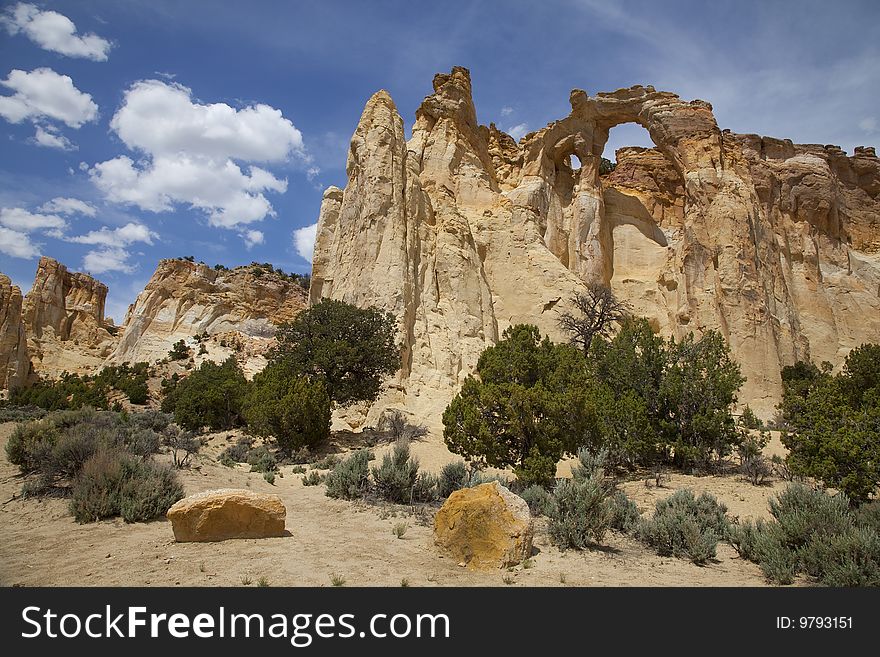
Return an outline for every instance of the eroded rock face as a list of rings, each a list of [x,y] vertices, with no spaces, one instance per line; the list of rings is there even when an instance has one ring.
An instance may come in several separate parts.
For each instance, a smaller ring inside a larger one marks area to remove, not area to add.
[[[348,185],[326,191],[318,223],[311,295],[380,306],[398,316],[403,362],[396,384],[369,414],[393,404],[405,406],[434,424],[483,349],[512,324],[528,322],[561,341],[556,319],[572,295],[593,281],[608,284],[661,334],[679,336],[716,329],[726,337],[748,380],[739,397],[767,417],[781,395],[780,367],[807,358],[839,364],[851,346],[880,339],[880,247],[877,236],[880,164],[872,149],[859,149],[852,158],[833,147],[815,147],[720,131],[707,101],[684,101],[674,94],[640,86],[592,96],[573,90],[570,115],[516,142],[496,128],[477,125],[468,70],[457,68],[434,78],[434,91],[418,109],[411,139],[405,142],[402,121],[388,93],[380,91],[369,100],[353,137],[347,165]],[[646,127],[658,148],[620,150],[618,168],[611,175],[599,176],[600,159],[611,127],[630,121]],[[571,154],[581,161],[579,170],[571,170]]]
[[[459,562],[474,570],[500,568],[518,564],[530,556],[532,548],[533,525],[529,509],[525,501],[497,482],[492,482],[464,489],[453,492],[435,516],[434,531],[435,544]]]
[[[10,278],[0,273],[0,389],[20,387],[27,384],[30,378],[31,366],[27,348],[26,332],[22,320],[22,294],[18,286],[13,285]]]
[[[65,371],[77,373],[89,372],[100,366],[112,349],[115,339],[111,332],[112,326],[103,318],[107,287],[87,274],[71,272],[62,264],[48,257],[40,257],[33,286],[23,300],[22,317],[26,332],[30,354],[36,373],[53,379]]]
[[[211,360],[219,361],[237,352],[246,371],[259,371],[265,363],[262,355],[272,342],[276,324],[290,320],[307,305],[307,293],[295,282],[272,272],[249,266],[219,271],[202,264],[179,259],[167,259],[160,262],[154,274],[127,313],[123,332],[111,359],[115,362],[154,362],[167,356],[174,343],[182,339],[191,341],[193,336],[207,334],[218,338],[212,347]],[[243,350],[236,351],[235,345],[241,345]]]
[[[244,489],[218,489],[192,495],[176,502],[167,512],[177,542],[206,542],[240,538],[262,538],[284,536],[286,509],[279,496],[258,493]]]

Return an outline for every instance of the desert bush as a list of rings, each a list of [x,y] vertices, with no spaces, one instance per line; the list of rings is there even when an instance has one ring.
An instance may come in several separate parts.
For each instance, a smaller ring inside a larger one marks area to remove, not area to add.
[[[274,473],[277,469],[277,463],[275,457],[266,446],[261,446],[250,451],[247,457],[247,461],[251,468],[250,472]]]
[[[708,493],[703,493],[696,498],[691,490],[684,489],[676,491],[671,497],[656,502],[654,515],[650,519],[641,521],[635,535],[643,542],[655,548],[659,555],[686,558],[697,564],[704,564],[715,557],[718,540],[726,540],[729,534],[729,522],[726,516],[726,507]]]
[[[331,470],[341,463],[342,459],[336,454],[330,454],[312,464],[312,468],[320,470]]]
[[[740,426],[748,430],[756,430],[763,429],[763,421],[755,415],[750,406],[746,405],[741,414],[739,422]]]
[[[457,490],[466,487],[468,480],[468,474],[466,466],[463,461],[455,461],[444,465],[440,473],[438,485],[438,491],[439,497],[444,499]]]
[[[304,474],[308,471],[307,470],[304,466],[300,465],[296,465],[291,468],[291,473],[294,474]]]
[[[853,518],[850,512],[848,498],[842,494],[832,496],[825,492],[802,484],[792,484],[783,492],[769,501],[770,511],[775,520],[780,532],[779,537],[785,547],[796,553],[803,549],[813,540],[825,541],[828,537],[846,532],[853,524]]]
[[[227,446],[219,455],[218,460],[225,465],[231,466],[237,463],[246,463],[253,446],[253,439],[246,437],[240,437],[234,445]]]
[[[140,412],[129,414],[129,422],[133,427],[141,429],[148,429],[157,432],[162,432],[173,422],[173,415],[161,411],[151,410],[148,410]]]
[[[160,446],[160,434],[154,430],[146,428],[133,428],[124,440],[125,447],[132,453],[143,458],[146,458],[153,454],[158,453]]]
[[[769,442],[770,438],[769,433],[763,431],[755,435],[743,430],[740,444],[737,446],[741,471],[753,485],[761,485],[772,473],[771,463],[763,455],[763,450]]]
[[[622,490],[615,490],[611,496],[610,500],[611,504],[611,511],[610,528],[626,533],[632,533],[638,526],[641,520],[641,515],[637,506]]]
[[[540,485],[533,485],[526,488],[520,493],[520,497],[522,497],[527,504],[533,516],[545,516],[550,517],[554,511],[554,500],[553,495]]]
[[[579,481],[564,479],[559,481],[553,493],[554,507],[549,526],[550,536],[561,549],[571,548],[582,549],[594,544],[600,544],[606,531],[610,527],[611,511],[608,501],[608,491],[605,483],[597,478],[590,478]]]
[[[27,474],[40,468],[56,443],[60,434],[57,426],[52,417],[18,425],[15,429],[7,442],[6,451],[8,460],[13,464],[19,466],[22,473]]]
[[[187,467],[191,459],[201,448],[201,440],[188,431],[183,430],[175,426],[169,426],[163,433],[162,443],[171,450],[173,465],[177,468],[182,468]]]
[[[413,440],[422,437],[427,434],[427,429],[424,425],[412,423],[406,414],[396,409],[389,412],[384,413],[379,423],[379,430],[384,432],[392,441],[407,440]]]
[[[323,475],[316,471],[313,470],[303,477],[302,482],[304,486],[315,486],[320,484],[324,482],[326,478],[326,475]]]
[[[596,452],[582,448],[578,453],[579,463],[572,471],[572,478],[560,480],[555,487],[553,494],[553,511],[548,528],[551,537],[560,548],[582,549],[593,544],[600,544],[606,531],[610,528],[612,517],[612,505],[610,499],[613,492],[613,485],[606,481],[604,467],[609,452],[602,450]]]
[[[439,500],[439,478],[435,475],[425,472],[420,472],[412,490],[412,502],[430,503]]]
[[[376,493],[385,500],[397,503],[409,503],[413,501],[415,485],[419,475],[419,463],[417,458],[411,456],[409,442],[405,440],[400,440],[395,443],[391,454],[385,454],[379,467],[373,467],[372,472]]]
[[[46,415],[47,411],[39,406],[31,404],[25,405],[16,405],[3,402],[0,405],[0,423],[7,422],[24,422],[42,418]]]
[[[857,526],[862,528],[871,529],[880,535],[880,500],[876,500],[871,502],[863,504],[856,509],[855,514],[855,521]]]
[[[172,504],[183,497],[183,490],[174,473],[170,468],[147,461],[136,459],[120,450],[102,449],[93,454],[85,464],[73,484],[70,508],[77,522],[89,522],[119,515],[127,522],[145,521],[164,515]]]
[[[368,450],[358,450],[334,467],[326,478],[326,494],[330,497],[344,499],[356,499],[362,497],[369,488],[369,466],[370,454]]]

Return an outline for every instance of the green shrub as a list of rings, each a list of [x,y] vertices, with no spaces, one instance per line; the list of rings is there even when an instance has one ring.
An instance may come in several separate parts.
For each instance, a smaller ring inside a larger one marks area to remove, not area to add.
[[[186,340],[182,339],[173,344],[172,348],[168,353],[169,360],[176,361],[188,359],[191,353],[191,349],[186,344]]]
[[[307,470],[304,466],[300,465],[296,465],[291,468],[291,473],[294,474],[304,474],[308,471]]]
[[[801,559],[807,572],[813,573],[822,585],[834,587],[845,587],[880,586],[880,534],[870,528],[854,527],[842,533],[828,537],[824,540],[813,540],[801,554]]]
[[[327,441],[330,435],[331,413],[331,402],[321,381],[310,381],[306,377],[298,376],[283,363],[272,363],[254,377],[242,402],[242,412],[250,433],[266,438],[274,438],[282,451],[291,454],[305,448],[313,448]]]
[[[271,473],[277,471],[277,463],[275,457],[266,446],[261,446],[250,451],[247,458],[247,462],[251,467],[251,472]]]
[[[548,529],[552,539],[562,549],[570,548],[582,549],[593,544],[600,544],[611,522],[611,509],[608,500],[608,489],[604,482],[597,478],[590,478],[577,481],[570,479],[563,479],[558,482],[553,494],[554,506]]]
[[[19,425],[15,428],[6,445],[7,458],[13,464],[19,466],[22,473],[27,474],[40,469],[45,462],[59,438],[60,433],[56,424],[51,417]]]
[[[173,412],[176,423],[185,429],[197,431],[206,426],[216,431],[232,428],[240,422],[242,401],[247,389],[247,381],[233,356],[219,365],[211,361],[205,361],[187,377],[166,390],[166,400],[163,400],[162,411]]]
[[[780,532],[779,537],[784,546],[792,552],[797,553],[814,540],[824,542],[831,536],[845,532],[853,525],[853,519],[849,509],[849,500],[842,494],[832,496],[822,491],[800,484],[791,484],[778,497],[769,499],[770,513],[775,519]]]
[[[880,500],[876,500],[871,502],[863,504],[857,509],[855,519],[857,526],[875,531],[880,535]]]
[[[303,477],[302,482],[304,486],[315,486],[320,484],[324,482],[326,478],[326,475],[323,475],[316,471],[313,470]]]
[[[385,454],[379,467],[372,467],[372,473],[376,492],[382,498],[388,501],[398,503],[409,503],[413,501],[414,489],[419,473],[419,463],[417,458],[411,457],[409,442],[405,440],[400,440],[395,443],[391,454]]]
[[[520,495],[526,502],[533,516],[545,516],[550,517],[554,511],[554,496],[541,486],[536,485],[532,485],[523,490]]]
[[[39,406],[31,404],[27,405],[15,405],[4,402],[0,402],[0,423],[7,422],[21,422],[39,419],[45,416],[47,411]]]
[[[333,469],[326,477],[326,493],[329,497],[352,500],[362,497],[369,490],[369,467],[370,451],[362,449],[355,452],[337,465]]]
[[[234,445],[227,446],[221,453],[218,458],[222,463],[231,465],[237,463],[246,463],[253,446],[253,439],[247,437],[243,437],[238,439]]]
[[[656,549],[659,555],[686,558],[697,564],[704,564],[716,555],[717,541],[726,539],[729,534],[729,522],[726,516],[726,507],[706,492],[696,498],[691,490],[681,489],[668,498],[656,502],[654,515],[649,519],[641,522],[635,534],[640,540]]]
[[[274,485],[275,479],[275,473],[272,471],[264,471],[263,474],[264,479],[271,485]]]
[[[440,473],[438,487],[438,491],[439,497],[445,499],[455,491],[467,486],[468,478],[467,468],[463,461],[455,461],[444,465]]]
[[[439,478],[435,475],[425,472],[420,472],[412,490],[412,502],[417,502],[430,503],[439,500]]]
[[[622,490],[615,490],[610,499],[611,505],[611,511],[610,528],[626,533],[631,533],[636,530],[641,520],[641,515],[636,504]]]
[[[95,453],[85,464],[74,482],[70,507],[77,522],[89,522],[121,515],[126,522],[146,521],[164,515],[172,504],[183,497],[183,490],[171,468],[133,458],[118,450],[103,449]]]

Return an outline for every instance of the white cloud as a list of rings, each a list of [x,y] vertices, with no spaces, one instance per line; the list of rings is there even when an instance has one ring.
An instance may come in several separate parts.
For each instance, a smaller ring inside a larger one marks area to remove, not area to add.
[[[126,93],[122,105],[111,120],[111,127],[130,149],[144,153],[147,158],[137,162],[124,155],[94,165],[89,171],[91,179],[110,201],[131,204],[153,212],[170,211],[176,203],[183,203],[205,212],[211,225],[229,228],[258,221],[275,214],[265,192],[285,193],[288,183],[262,168],[250,165],[245,173],[234,160],[249,162],[284,162],[295,156],[305,163],[309,162],[299,130],[276,109],[262,104],[236,109],[223,103],[203,104],[194,101],[189,88],[156,80],[147,80],[133,85]]]
[[[91,251],[84,256],[83,261],[83,268],[88,272],[92,274],[99,274],[109,272],[115,272],[132,273],[135,269],[127,262],[130,256],[129,252],[122,248],[112,247],[108,247],[102,249]]]
[[[64,136],[58,133],[57,130],[50,126],[43,126],[37,125],[33,143],[43,147],[54,148],[60,150],[68,151],[77,150],[77,146]]]
[[[66,197],[57,197],[45,203],[39,208],[41,212],[50,213],[55,213],[67,215],[80,214],[91,217],[95,217],[97,213],[97,209],[90,204],[79,199]]]
[[[71,78],[57,73],[49,68],[39,68],[29,72],[15,69],[10,72],[6,80],[0,80],[0,84],[14,91],[13,96],[0,96],[0,116],[12,123],[19,123],[26,119],[34,121],[46,118],[60,121],[73,128],[79,128],[85,123],[96,119],[98,115],[98,108],[89,94],[82,92],[75,87]]]
[[[260,245],[264,243],[264,235],[261,231],[255,230],[247,230],[240,234],[240,236],[245,243],[246,250],[250,250],[254,245]]]
[[[309,262],[312,262],[315,242],[316,237],[317,223],[297,229],[293,231],[293,241],[295,250],[301,257]]]
[[[858,127],[868,134],[872,134],[878,132],[878,120],[874,117],[866,117],[860,121],[859,120]]]
[[[8,32],[13,35],[22,32],[41,48],[71,57],[85,58],[97,61],[106,61],[111,45],[109,41],[94,34],[85,34],[78,37],[75,24],[68,17],[53,11],[43,11],[34,5],[26,3],[19,3],[14,7],[9,9],[2,20]]]
[[[50,214],[39,214],[33,213],[21,208],[0,208],[0,224],[5,227],[20,233],[27,233],[39,230],[62,229],[66,227],[66,222],[61,217]]]
[[[42,245],[32,242],[26,233],[16,231],[0,225],[0,252],[11,257],[30,259],[40,255],[40,249]]]
[[[502,106],[500,113],[502,117],[506,117],[510,115],[514,112],[514,108],[509,106],[504,106],[503,108]]]
[[[506,132],[518,142],[528,131],[528,125],[525,123],[521,123],[516,125],[509,128]]]
[[[126,246],[139,242],[152,245],[154,239],[159,239],[158,235],[141,224],[131,222],[123,226],[113,229],[105,227],[80,236],[73,236],[66,239],[71,242],[117,248]]]

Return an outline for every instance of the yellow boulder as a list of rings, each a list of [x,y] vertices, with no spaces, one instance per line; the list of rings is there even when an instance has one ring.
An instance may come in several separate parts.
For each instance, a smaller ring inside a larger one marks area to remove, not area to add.
[[[434,529],[435,544],[472,570],[498,568],[517,564],[530,556],[532,547],[533,525],[529,509],[525,501],[497,482],[492,482],[464,489],[453,492],[435,516]]]
[[[195,542],[218,541],[237,538],[253,538],[276,537],[284,535],[286,509],[279,495],[264,494],[242,489],[218,489],[195,494],[176,502],[167,512],[177,542]]]

